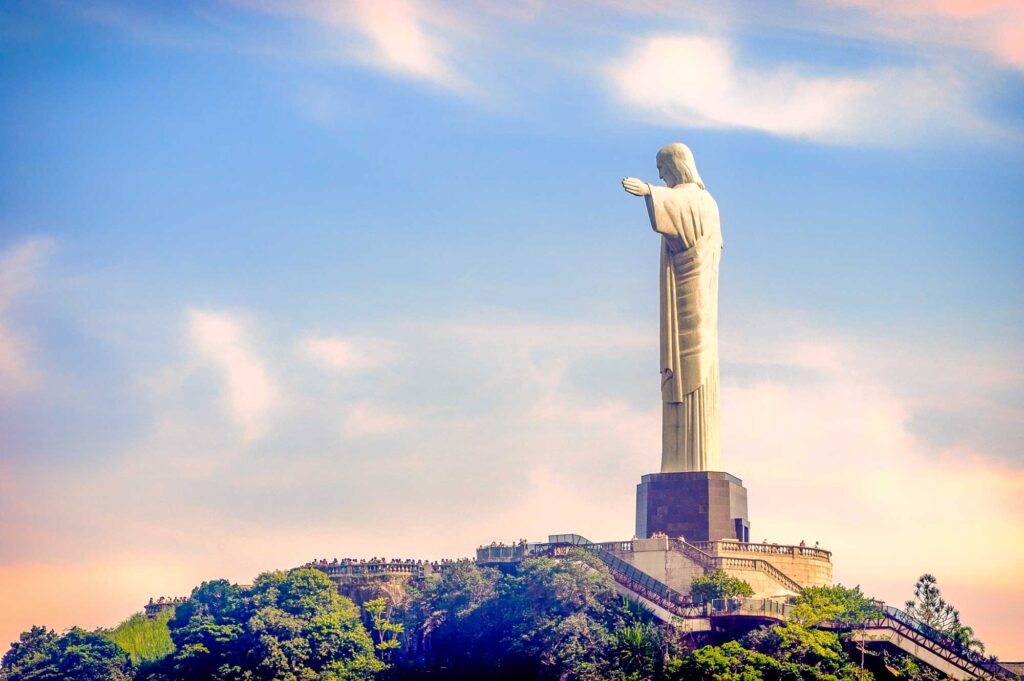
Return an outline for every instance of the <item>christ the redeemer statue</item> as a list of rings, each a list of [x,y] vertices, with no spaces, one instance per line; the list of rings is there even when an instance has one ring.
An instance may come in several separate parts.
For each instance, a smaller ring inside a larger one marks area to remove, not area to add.
[[[625,178],[621,185],[631,194],[645,197],[651,225],[662,236],[660,290],[660,324],[661,386],[663,406],[662,473],[720,470],[721,437],[720,432],[719,359],[717,331],[719,266],[723,244],[717,204],[705,187],[697,170],[691,150],[684,144],[674,143],[661,148],[656,157],[659,174],[667,187],[654,186],[636,178]]]

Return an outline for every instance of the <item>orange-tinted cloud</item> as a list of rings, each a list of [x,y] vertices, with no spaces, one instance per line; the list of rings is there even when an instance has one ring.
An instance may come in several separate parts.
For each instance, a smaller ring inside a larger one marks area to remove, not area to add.
[[[1024,35],[1024,4],[1016,0],[915,0],[900,2],[887,2],[883,0],[832,0],[837,4],[861,8],[875,15],[877,30],[894,38],[910,42],[947,44],[953,46],[964,47],[988,54],[1009,66],[1024,68],[1024,51],[1021,40]]]
[[[597,540],[625,539],[633,534],[635,483],[660,463],[657,373],[651,369],[649,400],[626,399],[620,383],[604,375],[608,363],[657,356],[648,330],[597,324],[465,322],[376,328],[374,337],[389,338],[409,354],[403,367],[344,374],[353,384],[335,393],[338,376],[312,367],[287,344],[273,362],[291,359],[296,405],[256,451],[237,456],[230,441],[207,439],[201,423],[167,424],[100,467],[24,472],[4,469],[0,511],[5,518],[5,584],[19,605],[0,617],[0,633],[11,637],[34,622],[52,626],[114,624],[139,608],[148,596],[176,595],[207,579],[224,576],[244,583],[262,570],[291,567],[315,557],[386,555],[430,558],[468,556],[480,542],[544,539],[548,533],[577,532]],[[1024,557],[1019,527],[1024,525],[1024,473],[970,444],[936,448],[909,427],[917,399],[901,390],[907,371],[931,371],[928,364],[901,366],[883,344],[840,339],[787,322],[776,337],[723,338],[724,467],[745,480],[755,540],[819,542],[834,553],[836,579],[900,605],[921,573],[932,572],[992,652],[1008,658],[1016,654],[1013,628],[1004,625],[999,603],[1024,604],[1014,569]],[[948,364],[990,386],[1004,380],[981,353]],[[950,374],[925,390],[971,400],[970,384]],[[776,378],[744,377],[739,365],[773,366]],[[362,418],[363,434],[344,433],[345,414]],[[80,573],[82,587],[58,579]],[[203,410],[188,418],[212,417]]]

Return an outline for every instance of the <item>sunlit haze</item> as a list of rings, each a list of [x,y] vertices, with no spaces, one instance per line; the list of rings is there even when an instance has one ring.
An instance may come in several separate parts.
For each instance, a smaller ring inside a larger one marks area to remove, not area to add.
[[[658,243],[640,201],[621,190],[624,175],[656,181],[655,152],[669,141],[687,142],[721,211],[724,240],[720,294],[723,466],[748,488],[753,541],[819,544],[833,552],[835,580],[900,606],[928,571],[992,654],[1024,660],[1024,451],[1024,3],[929,0],[737,3],[216,0],[173,3],[16,1],[0,6],[0,620],[2,648],[30,625],[108,627],[139,610],[150,596],[187,595],[200,581],[222,577],[247,584],[260,572],[336,556],[469,557],[479,544],[573,532],[604,542],[633,536],[636,483],[661,464],[658,346]]]

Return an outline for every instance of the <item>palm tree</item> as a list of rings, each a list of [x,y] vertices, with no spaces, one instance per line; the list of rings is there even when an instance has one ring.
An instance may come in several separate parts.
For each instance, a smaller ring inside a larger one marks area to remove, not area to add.
[[[957,622],[950,628],[949,633],[950,637],[965,649],[971,651],[981,654],[985,653],[985,646],[983,642],[975,637],[973,628],[961,624]]]

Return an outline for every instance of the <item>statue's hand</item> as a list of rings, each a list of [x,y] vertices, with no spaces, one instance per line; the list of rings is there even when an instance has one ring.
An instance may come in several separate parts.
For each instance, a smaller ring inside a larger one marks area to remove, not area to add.
[[[647,183],[637,178],[627,177],[622,180],[622,187],[629,193],[638,196],[645,196],[650,194],[650,187]]]

